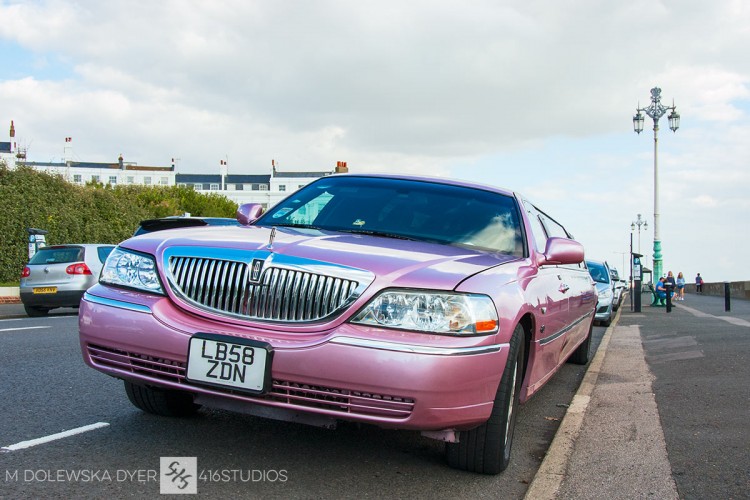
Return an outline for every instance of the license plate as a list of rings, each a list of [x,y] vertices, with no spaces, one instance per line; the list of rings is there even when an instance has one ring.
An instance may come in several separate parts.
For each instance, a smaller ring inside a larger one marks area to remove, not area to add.
[[[57,287],[35,287],[37,288],[33,288],[33,294],[53,294],[57,293]]]
[[[268,390],[271,380],[270,371],[273,352],[269,344],[252,340],[213,334],[199,333],[190,338],[186,378],[189,382],[256,393],[262,393]]]

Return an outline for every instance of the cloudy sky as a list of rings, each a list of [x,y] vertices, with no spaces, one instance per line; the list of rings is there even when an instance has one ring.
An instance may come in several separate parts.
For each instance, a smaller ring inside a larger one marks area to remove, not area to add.
[[[750,3],[743,0],[642,0],[410,1],[134,0],[22,1],[0,0],[0,140],[6,140],[10,119],[15,121],[16,139],[33,161],[60,161],[67,136],[73,138],[74,160],[114,162],[119,154],[140,165],[167,165],[176,157],[180,173],[218,172],[220,160],[228,159],[230,174],[268,173],[273,158],[282,170],[332,170],[337,161],[347,161],[351,172],[401,172],[467,179],[518,190],[567,226],[586,247],[587,257],[607,260],[622,269],[633,223],[639,212],[650,226],[641,233],[641,251],[651,266],[654,202],[653,123],[648,117],[642,134],[633,133],[632,118],[637,106],[649,106],[651,87],[662,88],[662,105],[675,105],[682,117],[680,130],[673,134],[665,117],[660,120],[659,161],[660,218],[665,270],[682,271],[690,281],[698,271],[709,281],[750,280],[749,252],[750,122]]]

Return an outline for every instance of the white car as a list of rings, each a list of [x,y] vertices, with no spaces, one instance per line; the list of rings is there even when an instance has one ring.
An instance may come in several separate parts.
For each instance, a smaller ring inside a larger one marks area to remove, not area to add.
[[[613,298],[613,309],[615,312],[619,308],[622,303],[625,293],[627,289],[627,282],[623,280],[620,280],[619,274],[617,268],[610,268],[610,276],[612,280],[614,297]]]
[[[598,300],[594,321],[598,321],[600,325],[609,326],[613,315],[615,294],[609,266],[605,261],[593,261],[587,260],[586,263],[589,273],[595,284],[597,290]]]
[[[33,317],[45,316],[51,309],[63,307],[78,307],[85,291],[97,282],[104,262],[113,249],[115,245],[89,244],[69,244],[43,247],[33,256],[23,270],[20,282],[20,297],[28,316]]]

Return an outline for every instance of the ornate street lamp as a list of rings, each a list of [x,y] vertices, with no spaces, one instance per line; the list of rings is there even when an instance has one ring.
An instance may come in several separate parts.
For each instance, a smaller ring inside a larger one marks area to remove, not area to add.
[[[637,220],[631,223],[631,231],[635,231],[637,226],[638,232],[638,253],[641,254],[641,244],[640,246],[641,239],[640,237],[641,227],[643,227],[644,231],[648,229],[648,224],[646,220],[642,219],[641,214],[637,214]]]
[[[674,104],[670,107],[661,104],[661,88],[655,87],[650,90],[651,96],[651,104],[647,107],[641,108],[637,108],[636,113],[633,118],[634,129],[636,133],[640,134],[643,130],[644,122],[644,113],[653,119],[654,127],[654,218],[653,222],[654,230],[653,264],[653,275],[656,279],[662,275],[662,260],[659,219],[658,178],[658,132],[659,128],[658,123],[660,118],[670,111],[668,117],[669,123],[669,127],[674,133],[679,128],[680,122],[680,116],[676,111],[676,107]]]

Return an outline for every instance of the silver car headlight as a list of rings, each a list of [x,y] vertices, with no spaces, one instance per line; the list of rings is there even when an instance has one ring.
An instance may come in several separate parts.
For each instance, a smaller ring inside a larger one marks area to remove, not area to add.
[[[133,288],[154,293],[164,294],[159,278],[154,258],[148,255],[134,252],[118,247],[112,251],[105,263],[99,281],[102,283]]]
[[[498,331],[498,316],[492,300],[488,296],[472,294],[458,294],[445,292],[389,290],[381,293],[372,299],[350,322],[360,324],[441,334],[464,335],[491,334]]]
[[[607,299],[612,297],[613,293],[611,289],[609,287],[598,292],[598,294],[599,298],[603,299]]]

